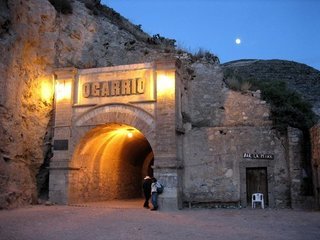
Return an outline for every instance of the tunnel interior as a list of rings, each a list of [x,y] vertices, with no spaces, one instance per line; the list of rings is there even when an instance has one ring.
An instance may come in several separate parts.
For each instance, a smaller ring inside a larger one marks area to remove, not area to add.
[[[142,191],[141,187],[143,178],[147,175],[152,176],[153,174],[152,166],[154,157],[152,149],[146,137],[138,130],[131,126],[116,123],[112,123],[97,127],[89,131],[82,139],[76,148],[72,161],[79,167],[79,171],[70,175],[70,189],[72,197],[84,202],[101,201],[120,199],[129,199],[142,197]]]

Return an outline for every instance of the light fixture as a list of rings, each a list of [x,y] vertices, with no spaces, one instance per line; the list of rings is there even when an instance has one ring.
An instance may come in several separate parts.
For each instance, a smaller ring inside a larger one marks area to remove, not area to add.
[[[53,88],[53,84],[51,79],[48,79],[44,78],[42,79],[41,80],[40,88],[41,94],[40,92],[42,101],[49,102],[52,100],[53,96],[53,92],[54,92]]]
[[[157,89],[158,95],[162,95],[171,94],[174,92],[175,84],[174,76],[171,74],[167,73],[167,74],[162,73],[157,76]]]
[[[127,129],[127,136],[128,138],[132,138],[133,136],[133,132],[131,132],[135,129]]]
[[[58,101],[69,99],[71,98],[71,82],[66,82],[66,80],[63,80],[63,83],[59,83],[62,81],[58,81],[57,80],[55,89],[56,95],[57,102]]]

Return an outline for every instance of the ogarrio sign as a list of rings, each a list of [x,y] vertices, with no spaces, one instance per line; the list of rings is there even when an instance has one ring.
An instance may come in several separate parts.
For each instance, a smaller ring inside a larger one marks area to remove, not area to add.
[[[155,101],[155,85],[156,71],[153,63],[147,63],[143,64],[125,65],[120,66],[90,69],[78,69],[74,86],[74,106],[82,106],[115,103],[135,103]]]
[[[107,81],[97,82],[88,82],[83,84],[82,87],[82,95],[84,98],[97,97],[108,97],[121,96],[130,95],[143,94],[145,91],[145,80],[141,78],[132,78],[134,79],[118,80]]]

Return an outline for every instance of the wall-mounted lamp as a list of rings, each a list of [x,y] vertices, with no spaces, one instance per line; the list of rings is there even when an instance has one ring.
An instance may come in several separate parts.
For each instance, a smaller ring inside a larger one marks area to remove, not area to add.
[[[69,81],[63,80],[63,82],[61,81],[56,81],[55,92],[56,100],[59,101],[69,99],[71,98],[71,82]]]
[[[42,101],[51,102],[53,97],[53,80],[49,78],[41,78],[40,81],[41,81],[40,85],[41,97]]]
[[[174,92],[175,88],[175,82],[174,75],[172,74],[158,74],[157,77],[157,94],[160,95],[170,94]]]

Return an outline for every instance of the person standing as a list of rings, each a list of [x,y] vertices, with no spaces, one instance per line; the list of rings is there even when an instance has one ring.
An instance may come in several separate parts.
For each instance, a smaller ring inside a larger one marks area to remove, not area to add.
[[[158,209],[158,205],[157,200],[158,196],[157,189],[157,179],[153,177],[152,179],[151,190],[151,197],[153,208],[150,210],[154,211]]]
[[[148,176],[147,175],[144,179],[143,184],[142,186],[145,199],[145,201],[143,207],[148,208],[149,208],[149,200],[151,196],[151,189],[152,179]]]

